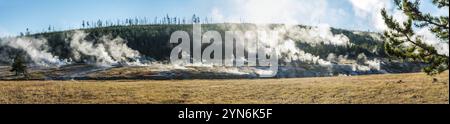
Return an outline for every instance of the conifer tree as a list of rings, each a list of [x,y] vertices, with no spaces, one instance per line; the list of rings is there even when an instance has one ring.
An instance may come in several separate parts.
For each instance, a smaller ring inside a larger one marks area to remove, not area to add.
[[[21,74],[26,77],[28,77],[27,71],[27,67],[22,53],[18,53],[13,60],[13,64],[11,65],[12,69],[9,71],[14,72],[15,72],[15,75],[18,76]]]
[[[438,53],[435,47],[434,47],[429,44],[425,43],[423,37],[419,36],[415,33],[415,29],[420,28],[427,28],[441,41],[439,42],[448,43],[449,29],[449,19],[448,15],[435,17],[428,13],[421,12],[419,8],[420,2],[417,0],[413,2],[409,0],[394,0],[398,10],[402,11],[407,17],[407,21],[400,23],[391,16],[387,14],[386,9],[382,9],[381,13],[386,24],[389,29],[384,32],[385,42],[385,47],[386,53],[392,56],[404,59],[409,59],[418,61],[426,63],[428,65],[422,70],[430,75],[438,74],[444,71],[448,70],[449,56]],[[433,4],[437,6],[438,8],[449,7],[449,0],[433,0]]]

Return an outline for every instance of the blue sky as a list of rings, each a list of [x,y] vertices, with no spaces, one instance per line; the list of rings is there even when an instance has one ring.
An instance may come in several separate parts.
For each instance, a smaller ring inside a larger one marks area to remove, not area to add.
[[[333,27],[361,30],[376,30],[376,25],[372,22],[376,16],[380,7],[392,8],[388,0],[291,0],[0,0],[0,35],[16,35],[20,32],[24,32],[27,27],[33,32],[39,32],[51,25],[58,29],[80,28],[82,20],[112,20],[123,19],[131,17],[146,17],[152,19],[156,16],[162,16],[168,14],[172,16],[189,17],[194,14],[211,17],[217,22],[235,22],[242,19],[251,22],[274,23],[296,23],[310,25],[315,25],[325,23]],[[423,0],[424,6],[424,10],[434,13],[443,13],[431,7],[430,0]],[[371,4],[381,5],[375,7]]]

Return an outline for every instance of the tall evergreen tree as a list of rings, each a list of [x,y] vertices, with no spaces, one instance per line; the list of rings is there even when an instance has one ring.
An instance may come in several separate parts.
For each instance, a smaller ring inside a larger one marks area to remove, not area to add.
[[[82,27],[85,28],[85,21],[83,19],[82,23]]]
[[[192,24],[194,24],[198,21],[196,21],[197,18],[195,14],[192,16]]]
[[[424,13],[420,11],[419,7],[420,3],[419,0],[413,2],[409,0],[394,0],[398,10],[402,11],[407,17],[407,21],[400,23],[391,16],[387,14],[386,10],[384,8],[381,12],[382,15],[386,24],[389,29],[384,32],[385,42],[385,47],[386,53],[392,56],[401,58],[406,59],[410,59],[426,63],[428,65],[423,69],[427,74],[432,75],[437,74],[442,72],[448,70],[449,60],[449,56],[438,53],[436,48],[424,42],[423,37],[419,36],[415,33],[415,29],[420,28],[427,28],[441,41],[439,42],[448,43],[449,29],[449,19],[448,15],[435,17],[428,13]],[[437,6],[438,8],[449,7],[449,0],[433,0],[433,4]]]
[[[26,28],[26,33],[25,34],[26,36],[30,35],[30,33],[29,28]]]
[[[24,57],[22,53],[18,53],[13,60],[13,64],[11,65],[12,69],[9,71],[14,72],[15,72],[15,75],[18,76],[22,74],[23,76],[28,77],[27,70],[26,61],[25,63]]]

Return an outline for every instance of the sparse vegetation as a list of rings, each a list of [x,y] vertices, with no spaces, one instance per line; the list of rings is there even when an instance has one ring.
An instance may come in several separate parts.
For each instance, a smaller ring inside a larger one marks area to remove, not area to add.
[[[337,104],[342,103],[349,104],[362,103],[366,104],[373,103],[379,104],[390,103],[400,104],[401,103],[416,104],[431,103],[436,104],[438,103],[449,104],[449,80],[448,71],[433,78],[422,73],[398,74],[372,75],[349,77],[302,78],[280,79],[255,79],[233,80],[167,80],[163,81],[143,80],[126,80],[104,81],[99,80],[91,81],[0,81],[0,103],[159,103],[168,104],[195,103],[206,104],[211,103],[215,104],[230,103],[254,103],[258,104],[271,103],[285,103],[289,104],[302,103],[328,103]]]
[[[171,33],[180,30],[186,31],[192,34],[192,24],[167,24],[167,22],[163,23],[149,24],[141,23],[134,25],[134,21],[132,25],[127,23],[118,25],[97,26],[89,28],[79,29],[89,34],[87,40],[97,41],[103,36],[110,35],[113,37],[120,37],[124,39],[129,47],[140,52],[141,54],[159,61],[169,60],[169,56],[170,52],[175,45],[168,43]],[[363,53],[370,58],[377,57],[386,57],[381,39],[376,39],[381,35],[377,33],[367,32],[356,32],[348,30],[332,28],[331,31],[335,34],[343,34],[348,37],[353,45],[347,47],[345,46],[339,46],[328,44],[321,44],[313,45],[300,41],[296,41],[297,47],[307,52],[325,59],[329,53],[333,53],[337,55],[348,55],[349,59],[356,58],[358,54]],[[28,35],[28,37],[39,38],[43,38],[47,40],[51,49],[49,51],[53,54],[62,58],[69,58],[71,50],[67,41],[71,39],[70,35],[74,33],[72,29],[67,31],[62,31],[46,32]],[[243,31],[256,29],[258,25],[247,23],[220,23],[216,24],[203,24],[202,27],[203,31],[214,30],[221,32],[222,37],[225,37],[225,31],[238,29]],[[284,26],[281,24],[273,24],[269,27],[275,28]],[[308,26],[300,25],[298,27],[307,28],[312,28]],[[130,21],[135,19],[126,19]],[[0,48],[0,50],[7,48]]]

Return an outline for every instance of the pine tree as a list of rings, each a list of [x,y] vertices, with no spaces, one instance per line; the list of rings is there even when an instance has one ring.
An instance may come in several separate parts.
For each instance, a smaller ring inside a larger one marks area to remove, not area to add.
[[[83,19],[82,23],[82,27],[85,28],[85,21]]]
[[[30,35],[30,33],[29,28],[26,28],[26,33],[25,34],[26,36]]]
[[[192,24],[196,24],[197,21],[196,20],[197,18],[195,14],[192,16]]]
[[[430,14],[421,12],[419,8],[420,2],[417,0],[413,2],[406,0],[394,0],[395,4],[397,5],[397,9],[401,11],[408,17],[407,21],[401,24],[395,20],[392,16],[388,15],[385,9],[382,10],[381,13],[387,26],[389,29],[384,32],[385,42],[385,47],[386,53],[392,56],[404,59],[410,59],[426,63],[428,65],[423,69],[427,74],[432,75],[437,74],[442,72],[448,70],[449,58],[447,55],[443,55],[438,53],[436,49],[432,46],[424,42],[422,37],[416,35],[414,31],[415,28],[428,28],[436,37],[440,39],[440,42],[448,43],[449,29],[449,19],[448,15],[444,16],[435,17]],[[433,4],[437,6],[438,8],[449,7],[449,0],[433,0]]]
[[[28,77],[27,71],[27,67],[25,61],[23,57],[23,54],[19,53],[18,53],[13,60],[13,64],[11,65],[12,69],[9,71],[14,72],[15,72],[15,75],[18,76],[21,74],[26,77]]]
[[[171,24],[171,20],[168,14],[166,16],[167,24]]]

